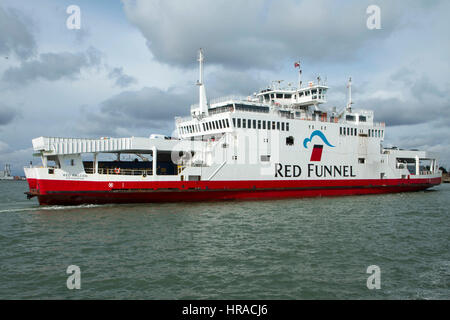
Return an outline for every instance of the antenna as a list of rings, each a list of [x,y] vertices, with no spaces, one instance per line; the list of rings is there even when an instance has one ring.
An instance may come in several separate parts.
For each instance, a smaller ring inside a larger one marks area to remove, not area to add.
[[[348,101],[347,106],[346,108],[347,112],[351,112],[351,105],[353,104],[351,96],[351,85],[352,83],[351,76],[348,81],[347,87],[348,89]]]

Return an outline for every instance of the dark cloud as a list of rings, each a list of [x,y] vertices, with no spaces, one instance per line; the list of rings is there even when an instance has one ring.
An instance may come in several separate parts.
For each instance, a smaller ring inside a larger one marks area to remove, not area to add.
[[[450,108],[450,97],[446,94],[450,89],[448,83],[445,88],[442,88],[443,84],[434,82],[424,75],[420,75],[403,68],[390,77],[392,85],[387,88],[385,92],[393,91],[391,92],[401,91],[403,98],[392,97],[388,98],[380,97],[373,97],[365,100],[363,96],[369,96],[370,92],[362,92],[360,104],[366,108],[374,110],[376,118],[380,121],[386,122],[387,125],[395,126],[400,125],[410,125],[436,121],[440,124],[444,124],[450,128],[450,115],[448,111]],[[396,82],[401,84],[400,89],[396,88]]]
[[[2,79],[8,83],[26,84],[34,80],[43,79],[50,81],[56,81],[62,79],[75,79],[83,69],[99,65],[101,61],[101,53],[96,49],[91,47],[85,52],[73,53],[69,52],[55,53],[46,53],[40,54],[38,59],[21,62],[20,66],[16,67],[11,67],[4,72]]]
[[[9,124],[9,123],[13,121],[13,120],[18,114],[19,113],[15,110],[11,108],[1,105],[0,106],[0,126]]]
[[[6,9],[0,6],[0,55],[9,55],[13,53],[21,59],[26,59],[32,57],[36,52],[36,43],[34,38],[29,29],[32,24],[30,19],[27,18],[18,11],[14,9]]]
[[[125,134],[136,135],[151,128],[167,131],[167,128],[173,127],[174,117],[189,114],[189,102],[193,101],[193,94],[173,88],[167,90],[163,90],[152,87],[146,87],[135,91],[125,91],[108,99],[101,103],[100,108],[98,112],[88,112],[79,125],[79,130],[89,135],[106,135],[117,136]]]
[[[128,87],[129,85],[137,83],[137,79],[124,73],[122,67],[118,68],[119,67],[112,69],[108,75],[109,78],[115,80],[115,85],[122,88]]]
[[[244,1],[237,5],[224,0],[212,1],[195,0],[191,1],[154,1],[137,0],[123,2],[128,20],[139,28],[146,39],[148,47],[158,61],[179,66],[189,66],[193,63],[197,49],[203,46],[209,62],[239,69],[263,68],[267,70],[284,63],[286,59],[311,58],[317,60],[345,61],[354,58],[360,48],[367,43],[374,43],[379,40],[387,38],[399,26],[406,11],[404,5],[393,1],[375,1],[382,9],[382,29],[374,31],[367,28],[366,23],[368,16],[365,9],[374,1],[349,1],[344,3],[330,0],[309,1],[280,0],[275,2],[261,1]],[[408,3],[408,10],[413,10],[420,1],[412,1]]]

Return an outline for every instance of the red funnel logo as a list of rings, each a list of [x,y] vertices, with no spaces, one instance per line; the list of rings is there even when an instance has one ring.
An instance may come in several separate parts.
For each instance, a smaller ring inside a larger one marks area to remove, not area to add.
[[[310,161],[321,161],[322,153],[323,149],[323,145],[314,145],[311,155]]]

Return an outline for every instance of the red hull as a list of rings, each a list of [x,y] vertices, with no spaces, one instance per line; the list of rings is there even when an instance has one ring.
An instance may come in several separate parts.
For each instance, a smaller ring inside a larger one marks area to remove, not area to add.
[[[255,181],[188,181],[166,182],[123,182],[119,181],[105,182],[53,180],[44,180],[28,179],[31,196],[37,196],[41,205],[67,205],[90,204],[125,203],[168,202],[179,201],[201,201],[224,200],[253,199],[269,199],[307,197],[335,196],[406,192],[424,190],[441,183],[441,178],[433,178],[431,179],[399,179],[367,180],[277,180]]]

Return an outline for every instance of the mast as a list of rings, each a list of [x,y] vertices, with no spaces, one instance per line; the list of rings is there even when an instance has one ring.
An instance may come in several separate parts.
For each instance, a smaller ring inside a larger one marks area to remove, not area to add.
[[[198,57],[199,65],[199,82],[198,80],[197,84],[199,87],[199,116],[208,115],[208,111],[206,93],[203,81],[203,62],[204,60],[203,51],[200,47],[199,52],[199,59]]]
[[[298,83],[298,90],[302,89],[301,88],[302,83],[301,78],[302,72],[301,68],[300,61],[298,61],[294,63],[294,67],[297,68],[299,68]]]

